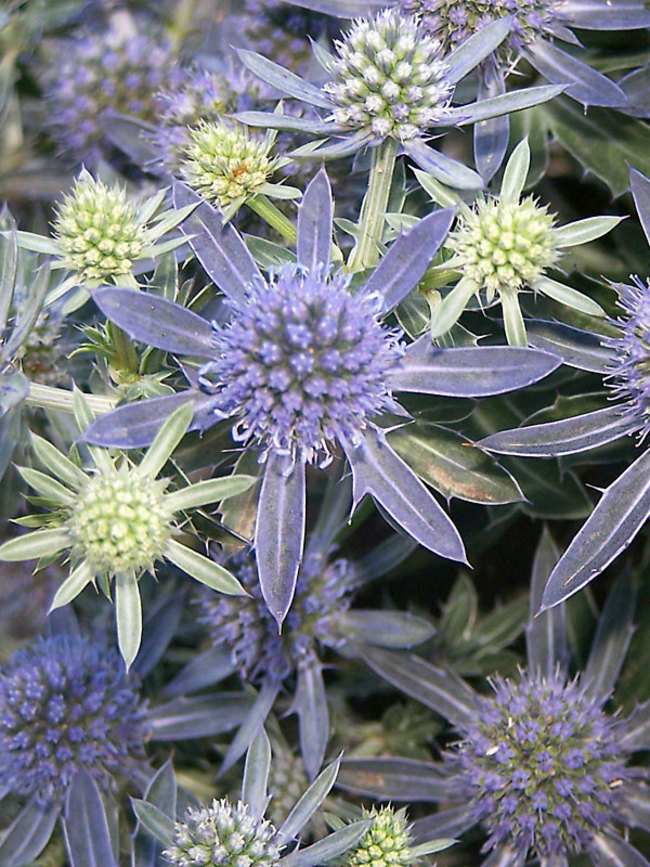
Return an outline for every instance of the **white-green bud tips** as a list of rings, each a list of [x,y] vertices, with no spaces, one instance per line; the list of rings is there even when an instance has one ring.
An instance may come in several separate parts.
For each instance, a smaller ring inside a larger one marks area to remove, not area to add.
[[[450,235],[447,244],[454,253],[454,262],[464,277],[474,283],[477,291],[484,289],[490,302],[496,293],[515,292],[534,283],[558,257],[554,241],[554,218],[530,196],[517,201],[508,199],[490,198],[478,201],[474,207],[461,215],[458,226]]]
[[[412,840],[404,809],[395,812],[391,806],[381,808],[378,812],[373,806],[372,811],[364,811],[364,818],[372,818],[372,824],[357,846],[346,855],[346,867],[396,867],[414,862],[416,858],[411,849]]]
[[[278,832],[271,823],[263,819],[256,819],[251,815],[248,805],[241,802],[234,805],[226,799],[218,800],[214,799],[210,806],[188,809],[183,820],[176,823],[173,836],[173,845],[163,852],[169,862],[177,867],[272,867],[279,862],[282,847],[276,842]]]
[[[256,194],[277,166],[277,160],[269,155],[272,142],[267,139],[254,139],[243,127],[232,127],[220,122],[204,122],[189,131],[188,141],[185,147],[182,174],[188,185],[194,188],[207,200],[223,208],[239,199],[246,199]]]
[[[453,88],[444,78],[446,64],[440,59],[441,49],[440,43],[423,32],[414,18],[402,16],[397,10],[391,9],[380,13],[373,19],[358,21],[342,40],[336,43],[337,58],[331,67],[334,81],[325,85],[325,90],[337,106],[333,113],[333,120],[341,126],[353,129],[369,128],[379,137],[390,136],[402,141],[415,138],[443,118]]]
[[[93,571],[110,573],[137,572],[152,567],[155,561],[164,557],[165,546],[172,533],[173,513],[166,504],[164,490],[167,485],[166,480],[158,481],[139,475],[136,469],[123,465],[119,468],[110,467],[89,478],[77,497],[68,522],[73,540],[73,550],[78,556],[87,560]]]
[[[56,241],[63,257],[63,265],[75,273],[82,284],[95,285],[109,281],[116,281],[119,277],[130,273],[134,261],[140,257],[147,242],[146,231],[138,217],[136,204],[128,201],[124,190],[117,186],[109,187],[86,172],[82,172],[71,194],[67,195],[58,207],[53,227]]]

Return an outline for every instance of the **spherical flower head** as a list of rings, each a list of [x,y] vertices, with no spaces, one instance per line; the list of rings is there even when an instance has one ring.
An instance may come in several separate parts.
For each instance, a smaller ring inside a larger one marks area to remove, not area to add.
[[[270,143],[263,139],[252,138],[243,127],[231,127],[224,123],[201,121],[198,126],[189,130],[187,142],[183,150],[182,174],[187,184],[195,189],[207,200],[223,208],[237,199],[252,196],[274,171],[276,160],[270,156]]]
[[[107,787],[112,774],[126,771],[130,758],[141,756],[144,733],[144,711],[133,681],[127,678],[122,661],[114,651],[71,636],[59,636],[39,641],[29,648],[16,652],[0,675],[0,749],[3,759],[0,775],[0,784],[21,795],[35,795],[41,803],[62,797],[77,771],[84,768],[101,784]]]
[[[634,277],[634,285],[617,284],[620,295],[619,303],[624,312],[624,317],[613,322],[620,332],[620,337],[607,340],[607,344],[615,350],[615,360],[611,367],[608,383],[619,395],[627,401],[625,408],[632,419],[637,422],[640,438],[644,440],[650,429],[650,284]]]
[[[388,9],[371,19],[359,19],[343,39],[334,43],[337,57],[330,70],[334,79],[323,87],[336,106],[331,118],[344,129],[368,129],[381,138],[391,137],[403,141],[418,137],[443,118],[454,88],[445,79],[446,65],[442,59],[441,44],[423,31],[413,16],[403,16],[397,9]]]
[[[123,464],[119,467],[102,468],[94,475],[89,477],[76,498],[67,522],[73,541],[73,557],[86,560],[97,574],[132,573],[151,568],[156,560],[163,556],[165,545],[173,533],[173,513],[166,503],[164,495],[167,480],[155,480],[139,474],[137,469]]]
[[[160,152],[160,158],[165,168],[172,172],[179,172],[184,150],[187,146],[190,129],[197,127],[203,122],[210,123],[219,121],[220,117],[236,107],[236,100],[224,76],[200,69],[194,69],[176,88],[162,90],[157,96],[160,107],[157,129],[153,136],[153,140]]]
[[[224,643],[230,648],[233,662],[244,680],[261,681],[265,678],[278,683],[295,671],[301,660],[313,652],[316,643],[324,647],[340,647],[344,642],[336,627],[338,617],[350,606],[354,567],[348,560],[340,559],[329,562],[323,554],[308,554],[301,566],[292,607],[286,619],[282,634],[278,633],[277,624],[262,596],[254,558],[246,552],[239,552],[230,561],[227,566],[250,594],[250,598],[220,596],[213,593],[202,593],[198,600],[201,612],[198,620],[207,625],[215,643]]]
[[[61,333],[62,329],[62,319],[49,311],[40,314],[33,328],[22,345],[16,353],[15,358],[19,360],[23,372],[32,380],[39,383],[55,386],[60,385],[67,381],[68,375],[64,370],[63,360],[67,355],[67,350]]]
[[[49,126],[54,138],[73,164],[97,165],[106,147],[110,147],[103,129],[103,122],[108,112],[125,114],[150,123],[157,122],[158,107],[157,95],[161,88],[176,86],[186,74],[179,67],[170,43],[167,39],[125,35],[116,29],[70,40],[60,45],[48,68],[45,92]]]
[[[417,16],[424,31],[442,42],[446,52],[455,48],[472,35],[499,18],[512,16],[511,33],[497,52],[497,57],[506,62],[511,54],[518,53],[523,45],[530,43],[548,30],[555,15],[557,0],[456,0],[452,2],[445,0],[398,0],[403,12]]]
[[[362,290],[353,295],[349,290],[349,279],[338,270],[329,275],[322,267],[310,271],[294,265],[286,265],[268,279],[250,286],[246,305],[239,305],[231,325],[214,325],[216,358],[202,367],[198,378],[204,390],[219,396],[218,410],[239,419],[232,434],[237,441],[258,440],[265,448],[309,462],[329,453],[328,444],[340,438],[357,444],[370,418],[394,406],[385,376],[405,353],[397,333],[382,326],[378,320],[380,299]]]
[[[480,199],[473,208],[462,213],[457,227],[449,235],[446,244],[453,252],[462,276],[474,282],[478,290],[485,290],[489,302],[496,293],[516,292],[537,280],[558,258],[554,237],[554,217],[529,195],[520,200],[492,197]]]
[[[197,808],[189,807],[183,820],[176,823],[173,835],[173,845],[162,853],[167,861],[176,867],[274,867],[280,859],[282,846],[277,843],[277,830],[268,820],[253,818],[247,804],[240,802],[233,804],[226,799],[215,800],[210,805]]]
[[[372,818],[372,823],[364,836],[355,848],[346,853],[345,860],[346,867],[396,867],[411,863],[415,860],[410,849],[413,841],[409,829],[404,808],[396,812],[390,805],[379,809],[363,810],[363,818]]]
[[[92,286],[109,281],[118,281],[120,276],[130,273],[134,260],[138,259],[146,245],[146,227],[138,220],[136,204],[127,200],[125,190],[116,185],[110,187],[84,172],[76,182],[73,191],[58,205],[53,227],[55,238],[63,254],[62,263],[78,276],[80,283]]]
[[[565,857],[588,849],[593,835],[617,814],[627,773],[614,718],[606,716],[600,704],[590,698],[577,680],[569,682],[559,673],[550,678],[522,673],[518,681],[494,678],[494,698],[480,700],[477,722],[460,730],[464,740],[458,745],[455,758],[477,821],[481,821],[489,834],[486,850],[507,843],[524,853],[533,850],[541,858]]]

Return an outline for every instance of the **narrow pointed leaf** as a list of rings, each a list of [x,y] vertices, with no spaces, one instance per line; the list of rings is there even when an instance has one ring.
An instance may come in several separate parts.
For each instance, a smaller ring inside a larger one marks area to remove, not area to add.
[[[474,128],[473,135],[473,145],[475,162],[479,173],[485,184],[489,183],[502,164],[508,145],[510,129],[510,121],[508,115],[503,115],[490,118],[477,123]],[[479,73],[478,100],[488,99],[506,93],[506,88],[504,72],[498,68],[493,70],[482,67]]]
[[[105,134],[113,144],[121,150],[137,165],[141,167],[146,166],[148,171],[152,171],[152,165],[160,161],[160,152],[154,144],[158,131],[156,127],[137,118],[112,112],[109,110],[102,114],[100,125]]]
[[[166,496],[166,504],[174,511],[194,508],[213,503],[217,503],[223,500],[243,493],[258,481],[257,477],[241,474],[237,474],[229,477],[210,479],[185,487]]]
[[[474,190],[483,188],[483,181],[479,174],[453,158],[447,156],[430,146],[421,139],[412,139],[404,143],[404,150],[415,162],[422,169],[444,184],[456,189],[467,190]]]
[[[172,539],[168,541],[165,550],[165,556],[179,568],[196,580],[214,590],[228,595],[241,596],[248,596],[247,592],[233,575],[221,565],[196,551]]]
[[[601,832],[594,836],[592,843],[594,862],[597,867],[649,867],[649,863],[636,848],[618,836]]]
[[[459,47],[450,53],[446,59],[449,68],[444,78],[453,84],[458,82],[474,69],[496,49],[510,32],[511,24],[510,18],[504,17],[488,25],[461,43]]]
[[[500,198],[502,199],[506,198],[514,201],[518,201],[525,186],[531,161],[530,148],[527,138],[524,138],[517,146],[512,153],[505,168],[501,187]]]
[[[554,229],[554,242],[559,247],[570,247],[588,243],[606,234],[618,225],[623,218],[615,216],[602,216],[598,217],[592,217],[570,223]]]
[[[366,17],[386,7],[386,0],[287,0],[287,2],[293,5],[345,19],[361,17]]]
[[[327,174],[322,168],[309,184],[298,210],[297,251],[297,262],[313,273],[319,265],[329,267],[332,230],[333,204],[331,188]]]
[[[20,248],[34,252],[57,256],[62,253],[57,243],[51,239],[40,235],[24,231],[16,231],[15,236]]]
[[[473,103],[447,109],[442,120],[438,125],[461,126],[512,113],[538,105],[553,99],[565,90],[564,86],[555,84],[529,87],[496,96]]]
[[[46,474],[28,467],[20,467],[18,470],[24,481],[40,495],[55,502],[60,505],[69,506],[73,505],[75,501],[75,494],[57,480]]]
[[[397,649],[409,648],[427,640],[435,633],[435,629],[428,620],[406,612],[396,611],[379,611],[355,609],[341,614],[338,625],[339,629],[354,641],[359,641],[376,646]]]
[[[46,439],[32,433],[30,441],[34,451],[41,464],[68,486],[77,489],[84,483],[86,476],[83,471]]]
[[[395,452],[379,432],[370,429],[366,432],[360,445],[356,447],[345,445],[345,451],[352,468],[355,504],[359,502],[368,493],[386,510],[393,520],[421,544],[443,557],[461,562],[467,562],[462,540],[453,522],[414,473]]]
[[[341,759],[339,757],[324,769],[305,792],[293,808],[287,818],[278,831],[277,840],[279,845],[285,844],[296,838],[312,816],[324,801],[333,786],[338,774]]]
[[[230,731],[242,723],[250,713],[251,703],[249,696],[239,693],[227,693],[221,692],[215,696],[203,696],[187,698],[179,698],[148,710],[147,719],[151,739],[156,741],[185,740],[196,738],[211,737]]]
[[[457,285],[452,288],[432,314],[430,326],[430,337],[436,339],[446,334],[458,320],[464,311],[469,301],[475,293],[477,288],[473,280],[461,278]]]
[[[650,449],[637,459],[607,490],[589,518],[565,552],[551,575],[543,597],[543,607],[552,607],[580,590],[608,566],[630,543],[644,524],[650,514]]]
[[[71,867],[119,867],[112,848],[109,824],[103,800],[96,783],[87,771],[79,770],[73,780],[66,801],[64,828],[66,847]]]
[[[630,168],[630,184],[638,215],[648,242],[650,245],[650,179],[634,168]]]
[[[280,627],[292,602],[304,546],[306,501],[305,480],[305,465],[301,462],[295,462],[292,467],[290,459],[272,453],[267,460],[260,492],[255,531],[256,558],[262,593],[271,613]]]
[[[504,327],[508,344],[512,346],[527,346],[527,338],[523,316],[519,303],[518,291],[505,291],[501,293],[501,303],[504,323]]]
[[[650,10],[644,0],[618,0],[614,3],[601,0],[572,0],[563,14],[569,24],[584,29],[611,30],[627,30],[650,27]]]
[[[60,813],[60,806],[57,802],[42,806],[33,797],[27,803],[9,826],[4,831],[0,843],[0,867],[15,867],[29,863],[38,857],[49,841]]]
[[[287,154],[288,157],[311,159],[338,159],[355,154],[362,149],[379,143],[376,135],[372,131],[361,129],[329,144],[324,144],[314,148],[313,142],[295,149]],[[336,136],[343,134],[334,126],[329,135]]]
[[[155,478],[167,462],[187,431],[193,416],[193,409],[190,404],[186,403],[175,410],[169,418],[164,422],[137,468],[138,475]]]
[[[224,224],[221,214],[191,189],[182,183],[175,181],[173,185],[173,196],[175,207],[180,208],[192,204],[197,204],[196,208],[180,227],[181,231],[187,236],[193,251],[208,275],[227,297],[240,304],[245,303],[249,285],[255,281],[262,279],[258,268],[240,236],[230,223]]]
[[[560,323],[540,320],[528,321],[527,328],[529,343],[532,347],[557,355],[567,365],[591,372],[605,373],[612,364],[613,351],[603,343],[606,337]]]
[[[94,571],[86,560],[82,560],[72,571],[56,592],[48,612],[49,613],[68,604],[80,594],[83,590],[95,577]]]
[[[634,621],[636,594],[629,574],[623,574],[612,587],[600,617],[582,681],[585,687],[585,694],[587,698],[602,705],[610,696],[614,688],[627,653],[634,630]]]
[[[329,835],[315,843],[305,848],[295,850],[280,860],[279,867],[315,867],[338,858],[349,849],[357,844],[364,836],[372,823],[371,818],[353,823]]]
[[[306,132],[316,135],[330,134],[332,130],[332,122],[319,122],[311,119],[273,112],[250,110],[233,114],[234,119],[246,125],[263,129],[267,128],[287,131]]]
[[[85,432],[83,439],[87,442],[106,447],[130,449],[149,445],[154,439],[161,426],[171,413],[184,403],[190,403],[194,408],[194,414],[189,430],[203,429],[218,421],[222,416],[215,416],[213,410],[216,402],[214,397],[193,389],[188,389],[179,393],[123,405],[109,413],[94,420]]]
[[[441,773],[441,765],[413,759],[392,757],[363,757],[346,759],[342,762],[341,769],[337,782],[337,786],[351,792],[387,799],[402,801],[443,801],[453,797],[453,780]]]
[[[534,558],[532,574],[530,608],[530,617],[526,632],[526,639],[528,668],[533,672],[538,671],[544,678],[552,679],[559,665],[561,671],[566,672],[568,658],[566,634],[566,619],[564,605],[539,614],[543,592],[552,570],[559,559],[560,552],[548,530],[544,528]]]
[[[234,672],[235,670],[230,649],[223,646],[209,647],[209,649],[193,657],[191,661],[168,683],[163,687],[161,694],[166,696],[185,695],[204,689],[217,683]]]
[[[139,589],[138,582],[135,576],[131,574],[117,574],[115,582],[115,599],[118,639],[118,645],[128,671],[136,657],[140,646],[142,634],[142,606]]]
[[[212,327],[208,321],[178,304],[169,300],[140,291],[115,287],[106,287],[93,290],[92,297],[105,316],[117,325],[132,338],[143,343],[176,354],[212,358],[215,352]]]
[[[523,47],[522,53],[543,76],[553,83],[560,85],[567,85],[565,92],[574,99],[587,105],[604,106],[625,106],[628,102],[624,91],[608,78],[577,58],[558,48],[555,44],[544,38],[538,38]]]
[[[329,737],[329,714],[320,661],[313,654],[300,662],[298,669],[296,694],[293,707],[299,717],[299,730],[301,751],[309,779],[314,779],[322,764]]]
[[[621,412],[620,406],[614,405],[592,412],[544,424],[526,426],[493,434],[480,441],[478,445],[487,450],[524,457],[553,457],[583,452],[614,441],[631,432],[635,429],[628,416]]]
[[[560,360],[551,354],[521,347],[470,347],[439,349],[432,344],[429,334],[407,347],[407,353],[400,366],[387,374],[391,385],[397,391],[418,392],[453,397],[480,397],[498,394],[522,388],[544,378],[560,365]]]
[[[445,836],[459,838],[470,828],[476,824],[475,812],[471,804],[459,807],[442,810],[433,815],[424,817],[415,821],[411,827],[415,841],[424,841]]]
[[[271,745],[266,733],[263,729],[250,745],[246,759],[242,787],[242,802],[247,804],[254,820],[262,819],[268,803],[267,785],[271,763]]]
[[[143,800],[132,798],[131,802],[135,814],[138,820],[145,829],[162,844],[166,847],[170,847],[173,843],[174,838],[175,822],[161,810],[153,804]]]
[[[383,299],[382,311],[386,313],[393,309],[417,286],[447,235],[455,214],[455,208],[449,208],[437,211],[420,221],[411,229],[397,238],[365,284],[364,291],[378,293]]]
[[[13,562],[51,556],[71,545],[71,537],[69,531],[62,527],[32,532],[6,542],[0,545],[0,561],[6,561]]]
[[[650,701],[645,702],[636,706],[634,710],[627,718],[625,724],[625,729],[621,736],[620,743],[621,747],[632,752],[638,750],[646,750],[650,748]]]
[[[274,704],[281,685],[269,679],[264,682],[260,691],[255,700],[251,705],[227,751],[220,770],[221,774],[229,770],[242,755],[247,751],[254,740],[260,733]]]
[[[237,53],[243,64],[255,75],[278,90],[282,93],[315,106],[331,110],[332,104],[323,92],[306,81],[283,67],[252,51],[243,49],[239,49]]]
[[[176,816],[178,789],[174,769],[172,756],[170,757],[155,774],[146,789],[145,796],[147,802],[157,807],[168,817],[172,819]]]
[[[640,782],[631,780],[626,780],[625,787],[625,797],[622,807],[622,812],[625,817],[626,824],[634,827],[638,827],[642,828],[646,831],[650,831],[650,788],[646,785]]]

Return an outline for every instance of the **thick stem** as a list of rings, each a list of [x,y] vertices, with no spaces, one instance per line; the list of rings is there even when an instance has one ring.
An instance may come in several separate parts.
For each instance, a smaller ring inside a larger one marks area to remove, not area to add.
[[[270,226],[292,244],[296,244],[296,229],[293,223],[264,195],[255,195],[245,203]]]
[[[348,269],[353,272],[372,267],[378,263],[380,256],[378,245],[381,241],[399,145],[395,139],[387,138],[382,144],[373,149],[369,185],[362,204],[359,223],[359,236],[348,262]]]
[[[134,346],[129,337],[117,326],[110,322],[108,326],[115,350],[115,354],[112,365],[116,371],[133,375],[137,374],[139,369],[139,358]]]
[[[41,408],[50,409],[74,413],[74,392],[69,390],[30,382],[28,395],[25,400],[26,404]],[[85,397],[88,404],[96,414],[105,414],[115,407],[118,399],[108,396],[86,394]]]

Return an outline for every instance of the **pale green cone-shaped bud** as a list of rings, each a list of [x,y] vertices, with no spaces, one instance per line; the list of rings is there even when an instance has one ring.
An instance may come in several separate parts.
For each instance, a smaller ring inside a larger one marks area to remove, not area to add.
[[[395,811],[390,805],[377,810],[374,806],[371,811],[364,810],[364,817],[373,819],[372,824],[357,846],[345,855],[345,867],[398,867],[412,863],[417,860],[411,848],[412,838],[404,809]]]

